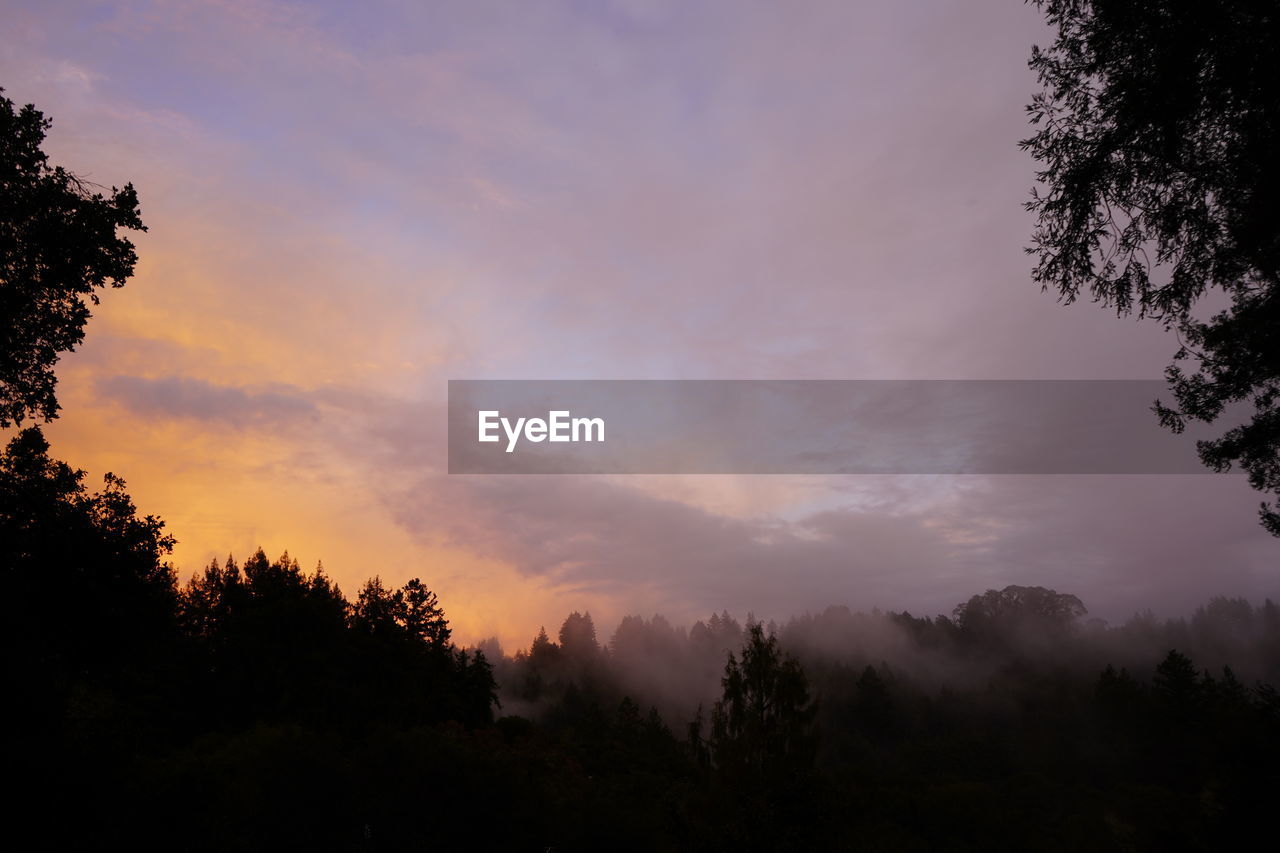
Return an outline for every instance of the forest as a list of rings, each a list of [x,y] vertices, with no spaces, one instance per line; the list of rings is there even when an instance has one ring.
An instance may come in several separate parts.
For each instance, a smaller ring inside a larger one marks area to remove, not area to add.
[[[1206,851],[1274,848],[1280,773],[1280,603],[1219,595],[1172,619],[1149,610],[1113,625],[1093,616],[1064,573],[1054,584],[980,588],[945,614],[911,614],[844,600],[772,620],[722,610],[686,625],[660,614],[632,613],[611,627],[575,610],[516,649],[459,642],[431,576],[378,557],[375,535],[360,531],[368,564],[341,566],[340,577],[369,579],[345,592],[323,568],[258,551],[179,570],[165,522],[139,511],[120,476],[101,483],[54,455],[41,424],[59,417],[57,363],[80,346],[100,296],[134,276],[143,221],[134,185],[107,188],[52,162],[42,146],[52,120],[0,92],[0,581],[4,586],[9,846],[24,850],[979,851]],[[155,450],[130,430],[170,415],[173,434],[197,433],[204,417],[254,421],[253,400],[282,403],[255,425],[278,434],[320,410],[278,391],[298,355],[333,348],[306,379],[316,398],[386,412],[366,373],[334,381],[343,336],[360,330],[359,302],[382,308],[364,341],[404,336],[368,356],[395,389],[444,385],[436,371],[538,373],[518,349],[527,339],[618,344],[602,372],[757,370],[796,376],[930,363],[961,375],[1026,363],[1071,372],[1065,353],[1094,348],[1111,376],[1130,372],[1129,352],[1076,325],[1052,336],[1032,312],[1006,314],[994,235],[1002,189],[977,130],[1005,131],[983,95],[1011,76],[1008,67],[972,65],[1000,44],[977,10],[913,9],[901,33],[871,17],[811,21],[788,5],[786,24],[735,3],[701,38],[597,4],[569,3],[573,28],[511,3],[503,14],[450,28],[444,4],[416,30],[395,17],[336,16],[327,41],[301,12],[204,3],[235,18],[232,31],[163,7],[129,22],[95,6],[38,28],[39,7],[17,13],[0,61],[33,66],[20,80],[82,117],[61,151],[94,152],[95,168],[146,166],[173,234],[189,228],[192,241],[157,242],[161,283],[101,347],[141,367],[69,383],[81,406],[101,404],[81,438],[144,459]],[[1195,452],[1211,471],[1241,470],[1267,501],[1253,510],[1267,533],[1280,534],[1280,240],[1276,4],[1034,0],[1055,39],[1028,61],[1042,89],[1026,107],[1033,135],[1017,144],[1038,163],[1030,196],[1032,281],[1067,304],[1082,298],[1160,324],[1178,340],[1165,374],[1175,407],[1156,401],[1152,414],[1176,435],[1191,422],[1222,427]],[[1163,578],[1195,572],[1230,591],[1246,571],[1274,586],[1274,556],[1196,516],[1214,499],[1185,490],[1177,518],[1150,517],[1202,539],[1222,563],[1205,565],[1120,511],[1115,524],[1163,547],[1156,559],[1098,560],[1113,589],[1141,587],[1155,607]],[[131,387],[188,389],[198,406],[111,407]],[[313,349],[264,349],[257,362],[221,363],[207,339],[226,338],[228,351],[301,335]],[[1031,527],[1025,537],[1055,565],[1071,565],[1075,551]],[[264,393],[198,379],[193,352]],[[505,37],[471,57],[456,45],[502,24],[531,43]],[[185,312],[200,316],[167,339],[146,336]],[[584,370],[579,352],[548,348],[565,373]],[[521,360],[487,361],[492,330]],[[568,539],[580,521],[571,503],[554,529]],[[1021,559],[991,572],[1005,578],[1035,574]],[[920,561],[925,579],[966,569]],[[183,172],[164,150],[190,153],[198,168]],[[1252,415],[1234,427],[1220,416],[1241,403]],[[381,35],[404,35],[413,51],[397,55]],[[291,461],[266,486],[296,485]],[[282,175],[328,193],[290,193]],[[354,488],[329,518],[353,516]],[[845,349],[865,337],[904,347]],[[471,336],[484,361],[453,352]],[[440,278],[431,300],[407,287]],[[497,441],[496,424],[481,421],[481,441]],[[358,253],[325,255],[347,237]],[[58,35],[85,40],[54,51]]]
[[[159,518],[139,517],[121,479],[109,475],[98,492],[85,487],[84,473],[54,459],[38,427],[12,437],[0,464],[0,559],[9,596],[10,661],[18,717],[10,766],[23,781],[15,805],[37,823],[38,848],[59,849],[115,843],[172,849],[849,850],[1193,850],[1234,849],[1268,834],[1280,772],[1280,605],[1215,597],[1187,619],[1161,620],[1145,612],[1114,628],[1092,619],[1075,595],[1019,585],[980,594],[935,617],[834,606],[777,624],[720,612],[685,629],[660,616],[627,616],[605,640],[587,613],[570,613],[553,638],[544,630],[510,656],[493,640],[463,649],[453,641],[443,604],[422,579],[392,589],[375,575],[349,599],[320,567],[308,572],[287,555],[214,562],[181,585],[166,556],[173,545]]]

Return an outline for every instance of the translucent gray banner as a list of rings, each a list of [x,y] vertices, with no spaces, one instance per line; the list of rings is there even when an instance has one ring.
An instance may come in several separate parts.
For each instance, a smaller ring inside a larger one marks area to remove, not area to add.
[[[1169,394],[1163,381],[1019,380],[453,380],[449,382],[449,472],[464,474],[1181,474],[1206,472],[1196,457],[1194,434],[1172,435],[1158,425],[1151,406]]]

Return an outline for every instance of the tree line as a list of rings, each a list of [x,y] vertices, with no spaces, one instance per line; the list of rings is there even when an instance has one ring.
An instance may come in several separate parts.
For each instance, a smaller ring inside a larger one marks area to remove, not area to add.
[[[719,613],[684,630],[661,617],[627,617],[603,645],[588,614],[571,613],[554,641],[545,631],[510,658],[492,642],[467,650],[454,643],[441,602],[420,579],[392,589],[375,575],[350,600],[320,567],[307,573],[289,555],[214,562],[181,586],[167,558],[174,543],[157,517],[139,516],[119,477],[90,492],[81,472],[53,458],[38,427],[14,434],[0,460],[0,566],[7,594],[5,675],[14,719],[5,732],[14,793],[6,834],[15,846],[57,850],[119,845],[136,849],[869,850],[1236,850],[1274,835],[1270,814],[1280,782],[1280,615],[1275,604],[1215,598],[1187,621],[1142,614],[1114,629],[1090,621],[1079,598],[1034,586],[987,590],[937,618],[834,607],[775,625]],[[1277,357],[1277,15],[1264,2],[1041,2],[1055,40],[1030,60],[1044,88],[1028,107],[1035,132],[1023,144],[1043,165],[1033,200],[1035,279],[1070,303],[1084,293],[1118,311],[1157,319],[1181,339],[1167,374],[1174,402],[1153,407],[1166,427],[1221,420],[1232,404],[1252,414],[1197,449],[1215,471],[1239,465],[1259,492],[1280,493],[1280,361]],[[0,429],[57,417],[55,362],[78,345],[102,289],[124,285],[138,258],[125,232],[145,230],[133,185],[105,190],[50,162],[42,149],[49,120],[0,97]],[[1205,317],[1201,301],[1214,290],[1228,306]],[[1262,524],[1280,534],[1280,513],[1263,503]]]
[[[899,849],[1223,849],[1268,830],[1272,795],[1280,778],[1280,699],[1271,684],[1280,665],[1280,607],[1216,598],[1188,620],[1135,619],[1112,629],[1090,621],[1080,599],[1034,586],[978,594],[938,618],[834,607],[776,624],[717,613],[685,630],[661,617],[626,617],[603,644],[588,613],[570,613],[553,641],[544,629],[511,657],[491,642],[459,648],[438,597],[417,578],[395,589],[374,576],[349,599],[320,566],[308,572],[287,555],[213,562],[181,585],[166,558],[173,544],[158,518],[138,515],[121,480],[109,474],[98,492],[87,489],[82,472],[52,458],[38,428],[15,435],[0,458],[0,561],[9,598],[9,677],[18,723],[9,733],[11,766],[25,782],[16,803],[37,849],[114,842],[173,849],[549,849],[720,850]]]

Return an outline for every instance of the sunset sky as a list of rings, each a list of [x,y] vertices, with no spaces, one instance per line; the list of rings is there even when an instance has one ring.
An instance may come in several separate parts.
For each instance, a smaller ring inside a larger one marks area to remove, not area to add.
[[[307,568],[321,561],[349,595],[371,574],[397,584],[418,575],[438,592],[462,642],[497,634],[510,652],[573,610],[591,610],[605,639],[622,614],[662,612],[683,623],[718,609],[778,618],[836,603],[935,614],[986,588],[1033,583],[1080,595],[1092,614],[1115,622],[1146,606],[1174,616],[1217,594],[1278,597],[1280,544],[1256,524],[1258,497],[1239,476],[1030,477],[464,476],[445,474],[445,396],[447,379],[1158,378],[1177,343],[1158,328],[1086,303],[1064,308],[1030,280],[1028,197],[1036,165],[1018,149],[1035,80],[1025,65],[1033,43],[1048,41],[1038,10],[1018,2],[764,2],[288,3],[246,2],[4,3],[0,87],[55,120],[46,148],[55,162],[103,185],[135,183],[146,224],[136,278],[103,296],[81,348],[59,364],[62,416],[47,429],[56,454],[99,479],[106,470],[124,476],[141,511],[160,515],[180,542],[173,557],[183,578],[215,557],[287,550]]]

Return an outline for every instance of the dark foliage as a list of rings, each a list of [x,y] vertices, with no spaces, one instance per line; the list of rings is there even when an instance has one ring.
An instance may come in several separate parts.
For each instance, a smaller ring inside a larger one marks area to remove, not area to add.
[[[1121,313],[1154,318],[1178,333],[1181,343],[1166,374],[1177,406],[1156,405],[1161,422],[1180,433],[1188,419],[1212,423],[1233,403],[1252,406],[1252,415],[1214,439],[1197,443],[1201,461],[1218,472],[1239,464],[1255,489],[1280,494],[1280,16],[1271,0],[1038,0],[1057,36],[1051,47],[1034,50],[1030,64],[1044,87],[1028,108],[1037,132],[1021,144],[1043,164],[1038,177],[1043,186],[1027,206],[1039,216],[1032,252],[1038,256],[1036,279],[1071,303],[1083,292]],[[1280,536],[1280,515],[1265,502],[1260,513],[1265,527]],[[1213,311],[1195,310],[1210,291],[1219,292]]]
[[[41,147],[51,122],[31,104],[17,110],[0,88],[0,427],[20,424],[29,416],[51,420],[58,411],[53,368],[60,354],[82,343],[91,305],[99,304],[98,290],[106,286],[121,287],[133,273],[137,258],[133,243],[117,234],[119,229],[146,231],[140,219],[137,194],[130,183],[107,194],[59,166],[51,166]]]
[[[20,805],[39,827],[37,846],[59,849],[114,840],[180,849],[268,849],[307,843],[326,849],[358,849],[367,838],[422,840],[407,811],[387,811],[378,791],[408,810],[412,791],[434,795],[418,812],[439,812],[436,833],[463,841],[457,780],[472,777],[474,795],[489,781],[480,771],[508,760],[491,737],[475,734],[492,726],[496,684],[484,655],[456,648],[436,596],[416,578],[393,592],[373,578],[352,605],[321,569],[306,574],[287,554],[272,562],[261,551],[242,563],[212,564],[180,590],[164,557],[173,543],[156,518],[138,518],[121,480],[108,474],[102,492],[88,493],[82,473],[49,458],[41,432],[33,427],[13,438],[0,461],[0,565],[10,602],[6,660],[16,719],[9,755],[22,786]],[[419,779],[415,774],[451,763],[456,773]]]
[[[154,517],[139,518],[117,478],[89,494],[81,473],[49,458],[41,433],[31,428],[13,439],[0,462],[0,562],[11,598],[8,677],[19,718],[10,735],[10,769],[24,782],[15,803],[37,850],[124,844],[136,849],[429,849],[628,850],[993,849],[1207,850],[1239,847],[1269,827],[1272,793],[1280,779],[1280,700],[1258,677],[1280,669],[1280,607],[1217,598],[1189,620],[1159,623],[1144,615],[1115,630],[1082,623],[1084,608],[1076,597],[1030,586],[988,592],[957,607],[954,620],[833,608],[771,628],[718,614],[687,631],[659,618],[628,617],[605,647],[586,614],[570,614],[554,642],[541,630],[528,651],[495,660],[508,715],[495,720],[495,671],[482,653],[456,648],[438,598],[417,579],[395,589],[373,577],[351,603],[321,569],[305,573],[289,555],[213,563],[179,589],[163,557],[172,543]],[[1254,681],[1219,663],[1202,670],[1186,650],[1216,661],[1237,657]]]
[[[958,850],[1237,850],[1271,835],[1274,793],[1280,785],[1280,695],[1268,684],[1280,671],[1280,607],[1216,598],[1187,622],[1140,615],[1116,630],[1082,622],[1085,606],[1076,597],[1032,586],[986,591],[936,619],[835,607],[776,626],[722,612],[685,630],[661,618],[628,617],[603,647],[590,614],[571,613],[553,641],[545,630],[512,658],[457,648],[438,597],[417,578],[395,589],[373,576],[350,602],[321,568],[306,573],[289,555],[212,563],[180,589],[166,558],[173,544],[156,517],[139,517],[120,480],[109,474],[100,493],[86,490],[83,473],[51,458],[41,432],[28,428],[10,441],[0,461],[0,567],[7,595],[5,677],[12,711],[5,752],[14,786],[5,838],[15,849],[246,850]],[[69,234],[30,211],[0,239],[40,243],[5,257],[5,310],[39,314],[5,340],[3,419],[55,411],[47,366],[79,336],[93,288],[129,275],[133,247],[113,242],[115,226],[140,227],[129,187],[107,200],[81,194],[73,178],[53,169],[53,209],[89,212],[86,234]],[[47,178],[38,146],[46,124],[30,107],[17,118],[6,100],[10,134],[28,140],[27,159]],[[106,253],[67,267],[83,235]],[[12,281],[38,282],[39,298],[23,303]],[[499,683],[508,716],[493,718]]]

